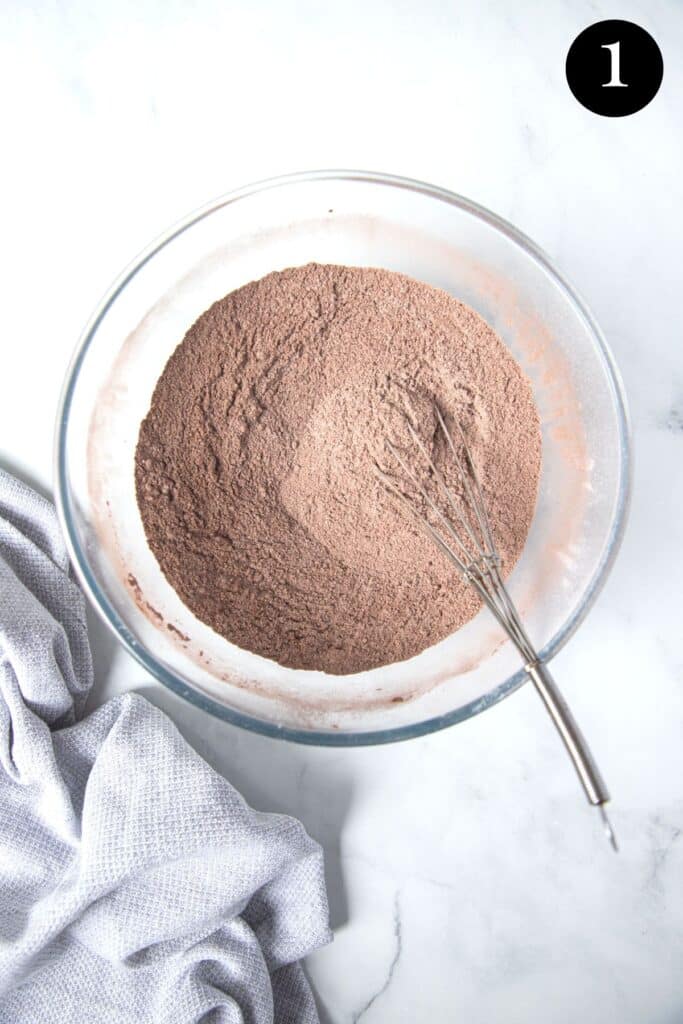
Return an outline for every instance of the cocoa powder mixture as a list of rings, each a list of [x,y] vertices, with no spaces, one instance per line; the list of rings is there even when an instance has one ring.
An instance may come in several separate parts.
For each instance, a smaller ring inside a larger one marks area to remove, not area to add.
[[[456,630],[478,611],[480,600],[376,475],[376,462],[416,504],[421,499],[385,446],[387,436],[423,478],[430,475],[404,425],[406,413],[455,493],[461,493],[456,470],[436,423],[433,404],[461,423],[476,465],[506,573],[520,556],[534,512],[540,466],[540,426],[529,383],[500,339],[478,314],[441,290],[386,270],[312,264],[269,275],[220,299],[197,320],[168,361],[139,434],[135,464],[137,499],[148,541],[166,578],[196,616],[233,643],[290,667],[345,675],[411,657]]]

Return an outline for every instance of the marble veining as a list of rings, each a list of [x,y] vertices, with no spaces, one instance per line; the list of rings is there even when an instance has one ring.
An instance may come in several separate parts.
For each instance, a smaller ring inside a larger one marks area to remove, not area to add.
[[[400,893],[398,889],[394,895],[393,908],[393,930],[395,941],[395,949],[385,978],[381,986],[352,1017],[353,1024],[357,1024],[384,994],[391,984],[401,956],[402,948],[402,927],[400,905]]]

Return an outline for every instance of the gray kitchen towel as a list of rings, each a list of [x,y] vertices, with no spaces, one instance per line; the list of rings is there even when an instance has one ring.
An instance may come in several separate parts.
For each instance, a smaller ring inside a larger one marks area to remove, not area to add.
[[[70,1024],[222,1022],[314,1022],[318,1019],[311,993],[298,960],[330,938],[321,851],[295,819],[256,812],[186,744],[170,721],[145,699],[129,693],[82,717],[93,678],[83,596],[73,579],[53,507],[23,484],[0,470],[0,1021],[4,1024]]]

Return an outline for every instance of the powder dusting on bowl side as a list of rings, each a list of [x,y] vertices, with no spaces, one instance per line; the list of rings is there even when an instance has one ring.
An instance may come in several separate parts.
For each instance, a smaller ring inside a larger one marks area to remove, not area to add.
[[[106,513],[104,496],[107,492],[107,475],[98,464],[98,454],[102,447],[98,440],[98,433],[106,433],[108,414],[107,405],[112,394],[126,382],[126,364],[128,355],[133,355],[135,348],[143,344],[144,321],[129,336],[119,355],[109,381],[103,386],[97,409],[103,415],[95,417],[89,436],[88,456],[90,488],[94,518],[94,529],[115,564],[123,548]],[[545,379],[545,385],[566,387],[568,397],[568,408],[574,409],[576,402],[566,370],[551,345],[544,351],[546,330],[540,318],[528,313],[528,331],[516,339],[526,352],[525,365],[536,360],[543,362],[552,357],[557,370],[551,373],[553,380]],[[501,308],[515,311],[512,319],[519,318],[519,311],[515,310],[518,300],[511,285],[490,275],[486,287],[496,292]],[[575,432],[569,431],[566,438],[566,456],[581,461],[581,446],[583,435],[580,429]],[[468,256],[459,261],[453,247],[444,247],[444,257],[457,264],[454,268],[454,280],[463,278],[472,259]],[[449,678],[473,667],[467,656],[453,662],[448,672],[442,674],[424,688],[429,689],[444,678]],[[205,658],[203,650],[190,644],[184,646],[184,653],[203,667],[210,667],[209,659]],[[159,302],[145,319],[153,319],[162,306],[172,306],[174,295],[171,293]],[[248,678],[236,679],[232,668],[228,680],[246,688],[257,688],[256,682]],[[154,623],[155,617],[143,600],[137,601],[138,606]],[[125,559],[119,558],[119,570],[124,581],[129,570]],[[283,695],[277,689],[270,691],[267,687],[263,690],[277,699]],[[558,544],[558,554],[565,554],[571,545]],[[529,593],[523,599],[525,605],[533,603],[533,594]],[[488,657],[497,644],[493,638],[493,648],[482,652],[481,657]],[[358,690],[358,706],[362,705],[366,694]],[[418,686],[404,696],[418,695],[422,691]],[[386,695],[387,705],[393,701],[393,697]],[[576,521],[575,517],[569,525],[575,530]]]

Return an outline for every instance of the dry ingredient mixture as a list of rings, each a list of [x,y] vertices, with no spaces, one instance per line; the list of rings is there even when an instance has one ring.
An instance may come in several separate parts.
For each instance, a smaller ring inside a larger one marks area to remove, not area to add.
[[[375,462],[419,505],[419,496],[385,446],[387,436],[422,478],[430,475],[405,427],[405,413],[456,493],[461,491],[455,468],[437,426],[433,404],[461,423],[481,481],[494,533],[508,573],[521,553],[535,509],[541,452],[539,419],[528,380],[496,334],[478,314],[441,290],[386,270],[312,264],[268,275],[224,297],[201,316],[167,362],[140,430],[135,464],[137,499],[148,541],[167,579],[195,615],[233,643],[289,667],[347,674],[406,659],[445,637],[473,617],[480,600],[376,475]]]

